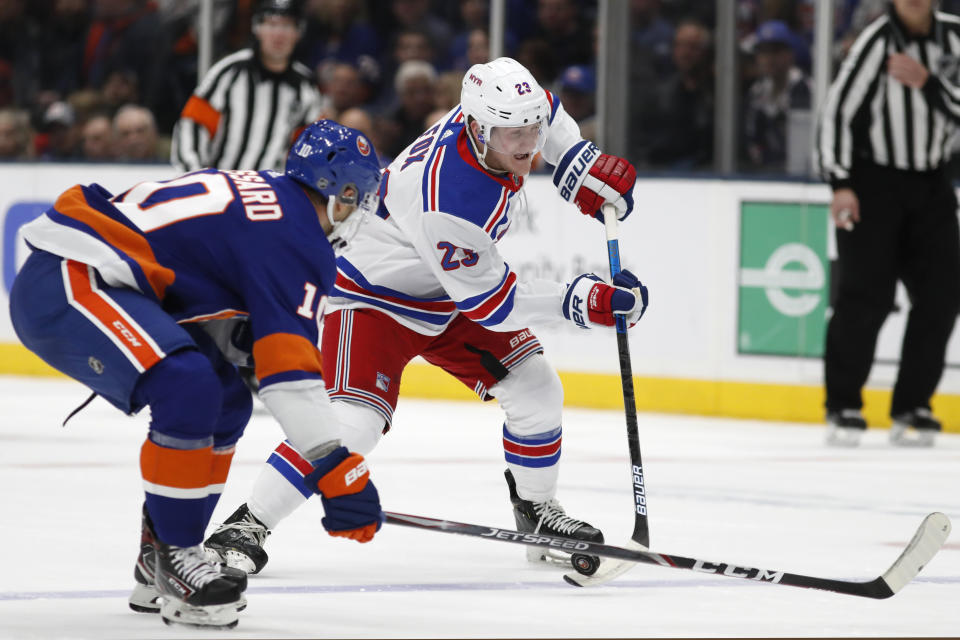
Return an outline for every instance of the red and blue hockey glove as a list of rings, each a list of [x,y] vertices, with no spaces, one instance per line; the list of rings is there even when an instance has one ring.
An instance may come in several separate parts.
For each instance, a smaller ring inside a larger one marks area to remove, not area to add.
[[[564,317],[580,328],[590,328],[594,326],[611,326],[615,324],[615,313],[624,315],[630,327],[634,326],[644,313],[648,304],[648,290],[630,271],[623,270],[614,277],[614,287],[607,284],[594,274],[582,274],[567,286],[562,305]]]
[[[322,524],[331,536],[344,537],[363,543],[371,540],[385,521],[385,515],[382,511],[377,490],[369,477],[369,470],[363,457],[341,446],[328,455],[313,462],[314,470],[304,477],[304,483],[311,491],[320,494],[325,513]]]
[[[553,174],[553,181],[563,199],[575,204],[583,214],[592,216],[603,222],[602,205],[609,202],[614,205],[619,220],[625,219],[632,211],[634,202],[632,192],[636,179],[636,171],[630,162],[622,158],[602,153],[597,146],[586,140],[582,140],[565,151]]]

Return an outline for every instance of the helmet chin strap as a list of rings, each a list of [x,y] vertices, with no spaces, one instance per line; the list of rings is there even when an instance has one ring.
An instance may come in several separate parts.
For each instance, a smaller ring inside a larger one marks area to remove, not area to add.
[[[336,221],[335,217],[336,197],[329,197],[327,203],[326,212],[328,220],[331,226],[331,230],[328,235],[328,238],[335,239],[339,236],[340,229],[338,228],[342,221]]]
[[[508,171],[495,169],[489,166],[485,161],[485,157],[490,145],[484,144],[482,152],[478,147],[478,144],[474,137],[472,129],[468,138],[480,164],[486,170],[496,174],[503,174],[508,173]]]

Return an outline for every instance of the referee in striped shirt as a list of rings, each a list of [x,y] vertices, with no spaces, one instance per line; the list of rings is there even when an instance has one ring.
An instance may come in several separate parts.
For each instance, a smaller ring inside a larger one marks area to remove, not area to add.
[[[946,167],[960,115],[960,18],[934,10],[933,0],[892,0],[888,12],[866,27],[854,43],[826,97],[819,124],[816,156],[821,172],[834,191],[829,211],[837,227],[838,275],[833,313],[826,332],[825,371],[828,444],[856,445],[866,426],[862,413],[861,391],[871,369],[878,334],[893,305],[897,279],[905,284],[911,303],[891,408],[894,425],[890,437],[894,444],[932,445],[941,424],[930,412],[930,400],[943,374],[946,348],[960,307],[960,232],[957,217],[957,201]]]
[[[303,30],[302,8],[298,0],[264,0],[257,5],[253,17],[254,46],[226,56],[210,69],[184,107],[173,133],[171,161],[182,172],[208,167],[224,169],[282,169],[291,143],[300,129],[320,117],[320,96],[309,68],[291,59],[294,48]]]

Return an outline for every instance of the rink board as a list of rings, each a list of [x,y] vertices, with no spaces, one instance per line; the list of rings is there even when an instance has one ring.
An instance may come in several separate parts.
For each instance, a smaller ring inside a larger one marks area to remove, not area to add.
[[[638,409],[807,422],[822,422],[822,339],[828,313],[829,265],[834,248],[825,206],[830,196],[826,185],[764,181],[641,179],[635,189],[636,212],[621,226],[620,245],[623,265],[638,274],[650,289],[651,304],[646,317],[630,332]],[[499,245],[505,261],[524,279],[567,281],[581,272],[607,273],[604,229],[559,199],[548,176],[532,176],[528,182],[526,210],[514,212],[510,233]],[[0,262],[3,272],[0,302],[6,308],[10,282],[28,252],[17,230],[73,184],[97,182],[115,193],[139,181],[173,177],[173,169],[160,165],[134,166],[20,164],[4,166],[0,174]],[[615,339],[611,331],[584,331],[562,324],[533,328],[563,378],[567,405],[598,408],[622,407]],[[900,289],[895,312],[887,319],[878,342],[877,359],[865,392],[865,412],[871,425],[885,426],[900,344],[909,303]],[[413,363],[405,373],[401,392],[410,396],[451,399],[476,397],[452,378],[424,364]],[[955,333],[948,348],[948,366],[933,405],[948,431],[960,431],[960,340]],[[48,375],[52,371],[18,345],[6,312],[0,315],[0,373]]]

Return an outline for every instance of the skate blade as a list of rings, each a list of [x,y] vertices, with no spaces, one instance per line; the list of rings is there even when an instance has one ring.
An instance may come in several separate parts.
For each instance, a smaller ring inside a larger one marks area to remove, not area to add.
[[[197,628],[234,628],[238,623],[238,602],[200,607],[189,605],[181,601],[163,598],[160,613],[164,623],[170,626],[187,626]]]
[[[527,547],[526,552],[527,561],[531,563],[552,566],[558,566],[567,569],[572,567],[571,555],[557,552],[536,547]]]
[[[156,614],[160,612],[162,596],[154,586],[150,585],[144,585],[138,583],[135,587],[128,600],[128,604],[131,610],[140,613]],[[236,610],[239,612],[244,610],[247,606],[246,596],[242,594],[236,604]]]
[[[148,585],[137,583],[128,600],[129,608],[139,613],[159,613],[161,606],[159,593],[155,587]]]
[[[839,427],[831,425],[828,429],[826,443],[830,446],[851,448],[852,447],[858,447],[864,430]]]
[[[894,423],[891,427],[889,439],[892,445],[902,447],[933,447],[937,431],[927,430],[917,430],[905,425],[898,423]]]

